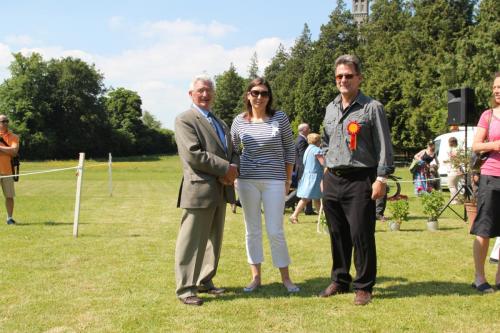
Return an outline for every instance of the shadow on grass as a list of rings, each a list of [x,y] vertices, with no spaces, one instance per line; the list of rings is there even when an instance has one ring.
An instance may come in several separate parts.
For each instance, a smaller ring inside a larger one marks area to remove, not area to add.
[[[139,156],[117,157],[113,156],[113,162],[140,162],[153,161],[157,161],[161,160],[161,156],[167,156],[165,155],[141,155]],[[103,161],[107,161],[107,158],[106,160]]]
[[[472,288],[470,284],[466,283],[449,282],[439,281],[424,281],[422,282],[404,282],[383,288],[379,288],[375,287],[376,297],[382,299],[401,298],[423,296],[436,296],[459,295],[467,296],[468,295],[476,295],[479,293],[474,289]]]
[[[374,296],[378,299],[391,299],[424,296],[439,296],[458,295],[463,296],[476,295],[479,293],[473,289],[470,284],[464,283],[436,281],[410,282],[405,277],[393,277],[384,276],[377,278],[378,284],[388,283],[393,284],[387,287],[379,287],[376,285],[374,289]],[[277,282],[269,284],[265,284],[253,292],[248,293],[243,291],[243,286],[235,288],[227,288],[226,293],[218,297],[207,296],[206,294],[198,295],[203,298],[205,302],[230,300],[246,298],[258,298],[267,299],[285,297],[298,297],[305,298],[318,297],[318,293],[327,287],[331,282],[329,278],[313,278],[298,284],[301,290],[297,293],[288,293],[282,284]]]
[[[43,221],[39,222],[20,222],[22,223],[16,222],[16,226],[25,227],[41,225],[52,226],[64,226],[73,225],[73,222],[65,222],[47,221]],[[87,224],[88,223],[83,223],[79,222],[79,225]]]

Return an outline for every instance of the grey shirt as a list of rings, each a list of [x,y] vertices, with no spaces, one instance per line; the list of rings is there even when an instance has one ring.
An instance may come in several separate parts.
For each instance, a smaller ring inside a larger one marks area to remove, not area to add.
[[[322,146],[326,159],[326,168],[344,169],[356,167],[377,168],[377,176],[386,176],[394,172],[394,166],[393,151],[388,122],[383,107],[381,103],[365,95],[360,91],[358,95],[352,103],[344,110],[342,107],[341,95],[337,96],[334,101],[327,106],[323,126]],[[351,138],[347,131],[347,126],[351,121],[355,121],[362,127],[356,137],[357,143],[357,148],[352,152],[349,147]]]

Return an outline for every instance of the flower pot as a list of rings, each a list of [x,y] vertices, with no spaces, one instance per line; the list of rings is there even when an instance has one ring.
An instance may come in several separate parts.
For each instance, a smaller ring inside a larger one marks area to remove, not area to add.
[[[399,231],[400,229],[400,223],[399,223],[395,221],[391,221],[389,224],[389,227],[391,231]]]
[[[473,224],[477,214],[477,204],[474,202],[465,202],[464,204],[466,211],[467,217],[470,224],[470,228],[472,228]]]
[[[427,229],[430,231],[437,231],[438,229],[438,222],[437,220],[433,220],[429,219],[427,223]]]

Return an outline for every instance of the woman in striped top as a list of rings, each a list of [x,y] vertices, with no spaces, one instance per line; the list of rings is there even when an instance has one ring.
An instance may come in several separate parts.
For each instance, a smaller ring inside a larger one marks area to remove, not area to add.
[[[284,286],[290,292],[298,292],[299,288],[290,280],[288,267],[290,260],[283,228],[283,214],[285,202],[285,195],[289,192],[295,155],[293,136],[289,121],[284,112],[272,110],[272,93],[269,83],[262,78],[256,78],[249,84],[244,99],[247,111],[235,117],[231,129],[231,133],[235,151],[240,152],[240,173],[237,183],[237,189],[244,213],[246,232],[246,245],[248,261],[250,265],[252,274],[252,281],[243,291],[252,292],[261,285],[261,265],[263,261],[261,207],[263,205],[266,228],[271,248],[272,258],[274,266],[279,268]]]

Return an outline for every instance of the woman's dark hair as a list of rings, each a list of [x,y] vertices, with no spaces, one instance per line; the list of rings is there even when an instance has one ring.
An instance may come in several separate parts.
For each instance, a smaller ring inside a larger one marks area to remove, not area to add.
[[[252,117],[252,107],[248,98],[248,94],[252,89],[254,87],[259,85],[263,85],[267,87],[269,93],[268,102],[266,106],[266,116],[272,117],[276,111],[272,108],[273,98],[271,86],[267,80],[261,77],[257,77],[250,82],[247,88],[243,97],[244,101],[243,100],[245,107],[244,118],[249,119]]]
[[[498,104],[497,104],[494,94],[491,99],[491,104],[492,108],[494,108],[500,105]],[[496,79],[500,77],[500,72],[495,72],[493,76],[493,84]]]

